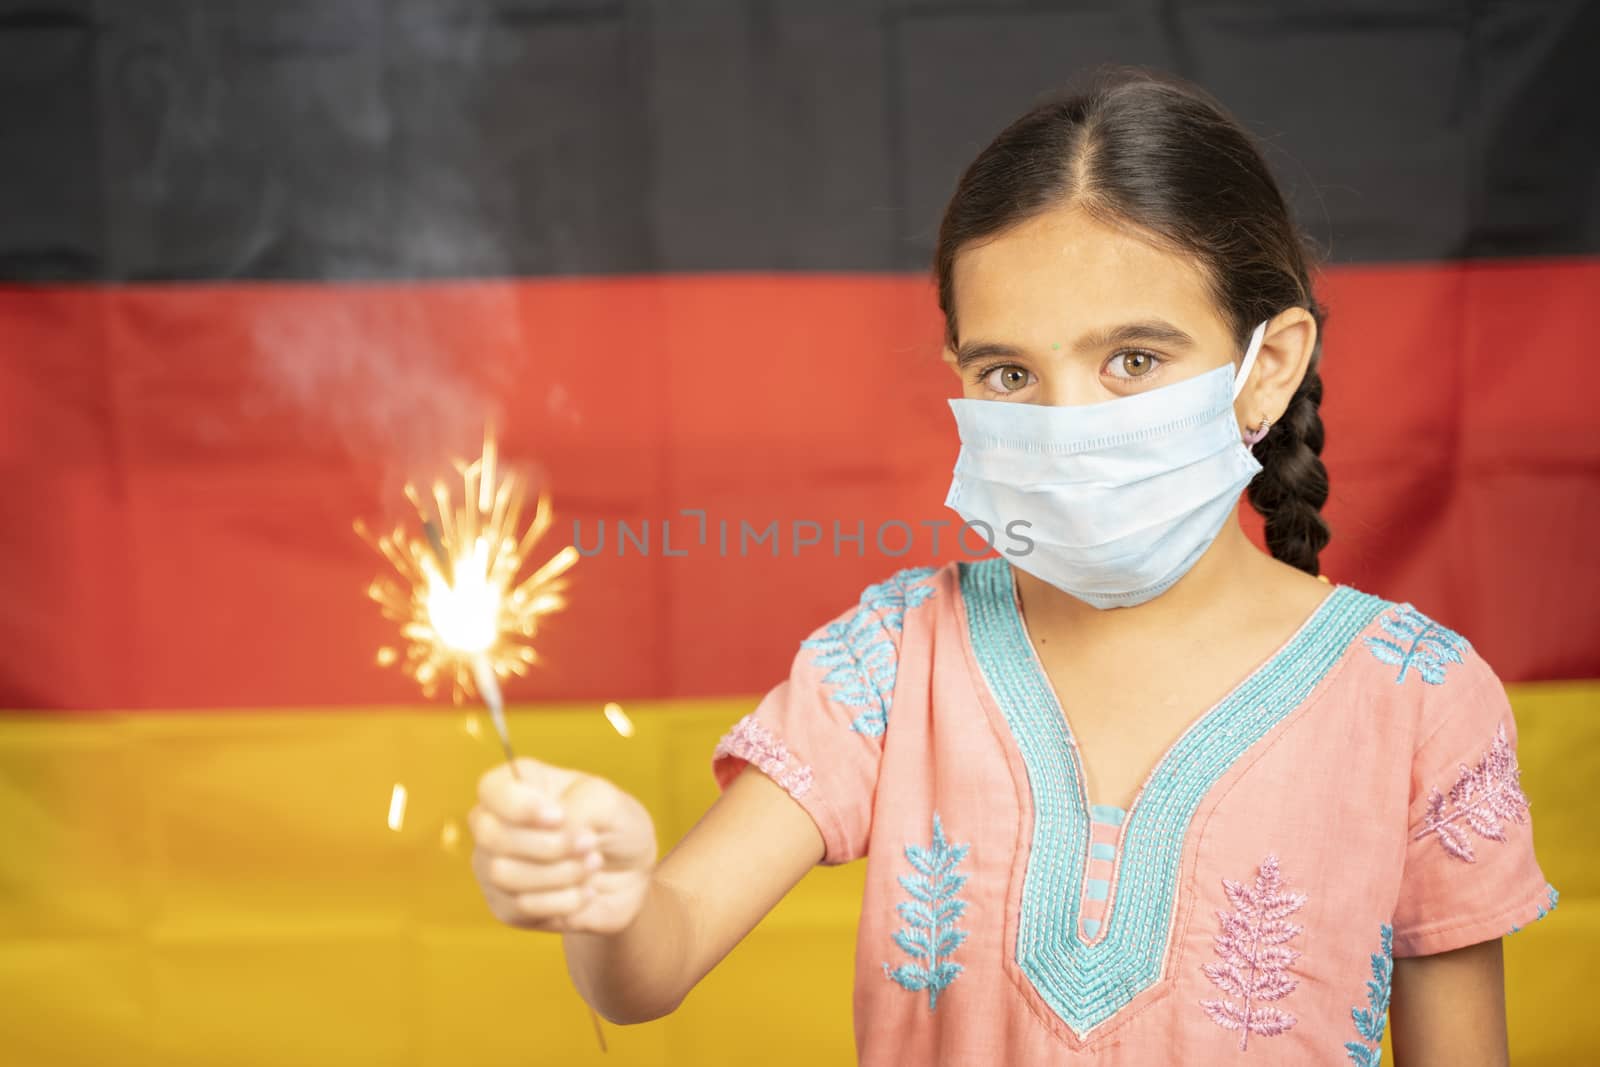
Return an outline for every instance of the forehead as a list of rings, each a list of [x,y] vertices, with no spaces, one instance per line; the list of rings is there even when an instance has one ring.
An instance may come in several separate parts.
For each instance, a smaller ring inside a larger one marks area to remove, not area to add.
[[[1225,340],[1227,331],[1214,304],[1201,268],[1190,258],[1162,248],[1129,229],[1103,223],[1074,206],[1044,212],[995,237],[963,248],[954,264],[956,322],[963,342],[973,338],[1023,344],[1060,343],[1089,330],[1132,320],[1159,317],[1177,324],[1203,342]]]

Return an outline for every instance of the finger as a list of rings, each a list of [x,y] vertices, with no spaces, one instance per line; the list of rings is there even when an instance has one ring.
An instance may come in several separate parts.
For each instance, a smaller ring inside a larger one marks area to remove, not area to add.
[[[574,845],[581,853],[597,848],[610,862],[633,863],[654,860],[654,835],[640,832],[640,827],[650,827],[649,816],[636,799],[611,783],[602,779],[586,776],[568,789],[561,799],[566,808],[566,824],[574,833]]]
[[[548,932],[562,934],[583,929],[582,920],[585,913],[582,909],[566,916],[534,919],[521,914],[518,904],[518,894],[511,894],[480,883],[480,889],[491,913],[496,919],[520,930],[535,932]]]
[[[616,828],[619,815],[628,798],[615,786],[606,780],[590,776],[584,776],[569,785],[560,796],[567,826],[580,830],[587,830],[598,837]]]
[[[500,921],[524,930],[537,931],[565,932],[565,919],[555,919],[535,921],[525,919],[518,912],[515,894],[507,893],[480,882],[480,889],[492,915]]]
[[[541,787],[537,779],[532,777],[522,780],[513,778],[505,766],[497,766],[480,777],[478,793],[480,804],[505,822],[518,825],[553,827],[560,825],[564,814],[556,792]]]
[[[486,880],[496,888],[509,893],[543,892],[580,887],[598,864],[572,859],[543,864],[529,863],[501,855],[486,854],[482,864]]]
[[[571,833],[558,830],[541,830],[509,825],[480,806],[474,808],[468,817],[468,826],[476,844],[487,851],[533,862],[551,862],[580,856],[588,850],[580,845]]]
[[[514,907],[519,918],[529,921],[541,921],[570,919],[590,903],[593,898],[593,890],[575,887],[561,890],[515,894]]]
[[[574,772],[522,758],[518,760],[516,776],[509,765],[501,764],[486,772],[479,780],[479,801],[503,820],[514,824],[553,827],[559,825],[564,815],[558,798],[579,776]]]
[[[472,851],[471,868],[481,887],[514,896],[521,893],[538,893],[585,887],[588,878],[595,873],[596,864],[592,861],[566,860],[556,864],[531,864],[494,854],[479,848]]]

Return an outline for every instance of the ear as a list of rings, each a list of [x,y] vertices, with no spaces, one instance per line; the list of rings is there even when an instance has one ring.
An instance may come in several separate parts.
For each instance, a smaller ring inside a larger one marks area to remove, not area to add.
[[[1234,406],[1243,432],[1257,428],[1264,417],[1276,423],[1280,420],[1304,377],[1317,339],[1317,325],[1309,311],[1299,307],[1287,309],[1269,321],[1249,379]]]

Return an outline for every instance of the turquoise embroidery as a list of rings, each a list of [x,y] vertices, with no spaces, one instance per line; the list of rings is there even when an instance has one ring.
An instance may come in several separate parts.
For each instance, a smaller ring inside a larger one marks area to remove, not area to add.
[[[940,993],[963,971],[962,965],[951,961],[948,956],[966,940],[969,932],[956,926],[967,905],[957,895],[969,878],[955,871],[969,853],[969,844],[951,845],[946,838],[937,812],[933,819],[933,837],[930,849],[907,844],[905,854],[917,874],[899,877],[899,882],[912,899],[897,905],[897,912],[908,926],[892,935],[896,944],[916,961],[891,970],[884,962],[885,975],[909,991],[927,990],[930,1011],[935,1010]]]
[[[1559,899],[1559,893],[1554,886],[1547,883],[1547,889],[1548,907],[1540,906],[1537,911],[1534,921],[1541,920],[1556,909]],[[1523,927],[1514,924],[1508,932],[1507,936],[1519,932]]]
[[[1125,819],[1116,894],[1100,927],[1082,934],[1081,898],[1088,850],[1090,812],[1072,736],[1018,615],[1007,561],[998,559],[960,566],[970,637],[980,669],[1022,753],[1035,809],[1015,950],[1020,969],[1062,1021],[1081,1037],[1159,980],[1168,945],[1182,847],[1202,798],[1245,752],[1298,707],[1388,602],[1337,586],[1302,629],[1277,654],[1195,724],[1163,755]]]
[[[1380,928],[1380,952],[1371,956],[1372,978],[1367,982],[1368,1004],[1367,1008],[1352,1008],[1351,1013],[1356,1029],[1363,1042],[1346,1042],[1347,1054],[1356,1067],[1378,1067],[1381,1062],[1381,1043],[1386,1024],[1393,970],[1392,953],[1392,926],[1383,923]]]
[[[1464,663],[1464,654],[1470,650],[1470,644],[1460,635],[1430,619],[1408,604],[1398,606],[1380,620],[1380,625],[1394,640],[1373,636],[1366,637],[1366,643],[1377,660],[1400,668],[1395,680],[1396,684],[1403,683],[1408,671],[1413,669],[1428,684],[1439,685],[1444,682],[1449,663]]]
[[[1123,809],[1109,805],[1093,805],[1091,811],[1091,818],[1093,822],[1101,823],[1113,826],[1120,826],[1125,819],[1126,813]]]
[[[828,669],[823,683],[836,687],[831,698],[848,708],[863,709],[850,726],[856,732],[875,737],[884,734],[899,662],[894,636],[902,630],[906,610],[919,605],[932,595],[934,586],[920,583],[935,572],[932,567],[906,569],[864,591],[857,609],[849,617],[829,624],[823,635],[802,641],[802,648],[818,650],[815,666]]]

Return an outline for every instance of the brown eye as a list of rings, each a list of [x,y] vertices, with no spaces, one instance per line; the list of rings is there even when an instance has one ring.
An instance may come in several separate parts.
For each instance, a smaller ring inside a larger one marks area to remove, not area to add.
[[[1137,377],[1145,375],[1155,366],[1155,362],[1149,353],[1139,352],[1130,352],[1124,354],[1121,359],[1123,369],[1129,377]]]
[[[991,390],[1000,393],[1008,393],[1018,391],[1032,383],[1032,373],[1020,366],[1008,365],[994,368],[985,375],[986,383]]]
[[[1129,381],[1152,375],[1164,362],[1163,358],[1151,352],[1142,350],[1132,350],[1115,354],[1104,366],[1103,373],[1114,379],[1122,381]]]

